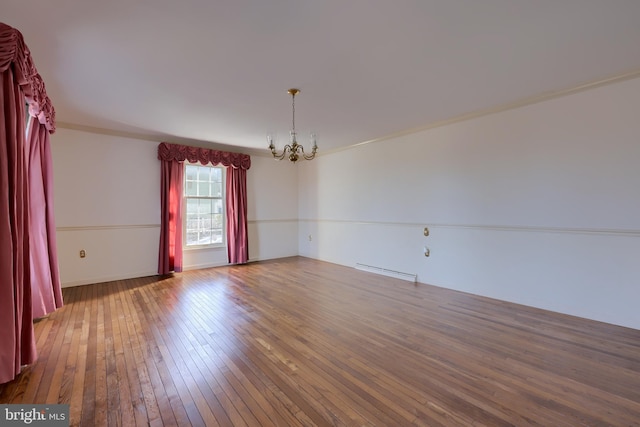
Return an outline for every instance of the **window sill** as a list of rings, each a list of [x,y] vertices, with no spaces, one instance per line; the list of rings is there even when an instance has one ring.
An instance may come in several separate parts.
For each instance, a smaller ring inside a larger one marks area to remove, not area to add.
[[[226,250],[226,244],[214,244],[216,245],[212,245],[190,246],[186,247],[188,246],[183,247],[183,251],[199,251],[220,250]]]

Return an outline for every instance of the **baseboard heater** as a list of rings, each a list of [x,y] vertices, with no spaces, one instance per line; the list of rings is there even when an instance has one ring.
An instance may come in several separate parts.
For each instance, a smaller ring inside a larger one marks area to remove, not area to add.
[[[375,266],[372,266],[359,263],[356,263],[355,267],[356,269],[369,272],[409,281],[415,283],[417,282],[417,274],[406,273]]]

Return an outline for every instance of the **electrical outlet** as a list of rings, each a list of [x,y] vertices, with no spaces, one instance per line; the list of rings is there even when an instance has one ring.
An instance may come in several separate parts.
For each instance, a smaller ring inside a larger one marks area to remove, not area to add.
[[[80,258],[85,258],[86,256],[86,252],[83,248],[82,250],[80,250],[79,254]]]

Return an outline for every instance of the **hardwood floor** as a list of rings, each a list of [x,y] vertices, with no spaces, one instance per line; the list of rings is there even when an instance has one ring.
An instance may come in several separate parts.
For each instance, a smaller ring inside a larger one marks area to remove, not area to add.
[[[0,386],[0,403],[69,403],[72,425],[94,426],[172,425],[275,426],[377,425],[470,426],[640,426],[640,332],[438,288],[406,282],[304,258],[286,259],[188,272],[165,278],[151,277],[64,289],[65,307],[35,324],[40,358],[13,382]]]

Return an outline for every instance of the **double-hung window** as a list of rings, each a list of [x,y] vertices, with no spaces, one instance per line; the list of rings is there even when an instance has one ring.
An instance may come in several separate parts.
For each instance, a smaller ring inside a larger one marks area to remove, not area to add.
[[[184,177],[184,212],[183,216],[184,234],[184,248],[190,248],[208,246],[221,246],[225,244],[225,230],[224,181],[225,171],[223,167],[207,166],[186,163]]]

